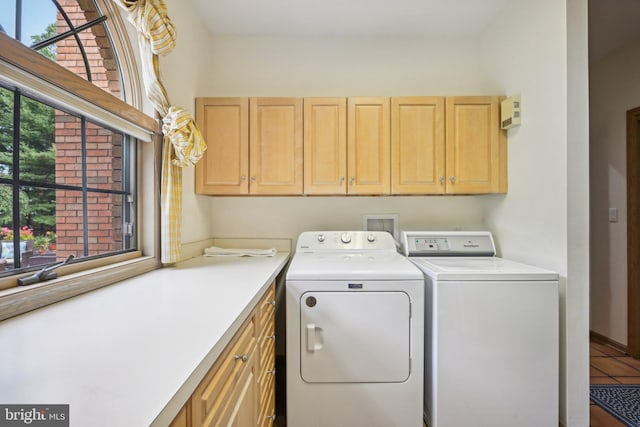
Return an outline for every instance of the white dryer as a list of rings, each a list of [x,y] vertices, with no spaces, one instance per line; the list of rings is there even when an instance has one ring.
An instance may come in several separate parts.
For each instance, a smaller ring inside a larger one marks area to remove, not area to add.
[[[296,251],[288,270],[286,280],[286,309],[287,321],[286,342],[287,426],[292,427],[422,427],[423,383],[423,317],[424,283],[422,272],[397,251],[393,237],[385,232],[339,231],[303,232],[298,239]]]
[[[495,257],[495,246],[490,232],[444,232],[406,231],[401,234],[405,253],[425,274],[425,419],[429,427],[557,427],[559,422],[559,295],[557,273]]]

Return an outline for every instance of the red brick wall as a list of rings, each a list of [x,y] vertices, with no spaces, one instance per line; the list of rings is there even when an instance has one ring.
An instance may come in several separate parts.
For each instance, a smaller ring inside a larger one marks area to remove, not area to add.
[[[86,152],[87,186],[94,188],[120,190],[122,185],[122,139],[120,135],[95,124],[86,122]],[[122,199],[118,196],[94,192],[88,194],[88,225],[89,255],[101,254],[122,249]],[[57,184],[82,185],[82,164],[81,125],[79,119],[58,111],[56,115],[56,180]],[[63,259],[70,254],[81,257],[84,253],[82,195],[79,191],[57,190],[56,195],[56,225],[57,243],[56,254],[58,259]],[[121,87],[117,64],[103,25],[96,25],[82,32],[80,37],[89,63],[92,83],[117,97],[121,97]],[[56,59],[59,64],[87,79],[86,67],[80,50],[74,37],[69,37],[56,44]],[[60,0],[61,4],[75,27],[98,18],[91,1],[83,0]],[[58,14],[57,28],[58,34],[67,31],[68,27],[62,16]]]

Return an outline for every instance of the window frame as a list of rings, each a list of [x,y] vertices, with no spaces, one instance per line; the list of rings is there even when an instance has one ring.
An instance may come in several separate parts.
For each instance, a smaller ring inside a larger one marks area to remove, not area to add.
[[[29,48],[5,34],[0,33],[0,79],[3,83],[19,87],[27,96],[37,92],[36,98],[57,104],[97,122],[108,124],[138,139],[137,150],[137,172],[138,205],[136,222],[138,226],[137,240],[137,251],[91,259],[59,268],[58,272],[59,278],[24,287],[17,287],[17,279],[34,273],[22,273],[0,278],[0,321],[31,310],[115,283],[161,267],[159,255],[159,170],[162,139],[158,120],[103,90]],[[128,37],[118,34],[117,41],[113,47],[117,57],[125,56],[123,63],[129,74],[123,70],[123,83],[135,94],[141,93],[134,79],[140,81],[129,47],[129,55],[123,55],[122,48]],[[115,24],[118,33],[124,30],[120,21]],[[140,104],[140,100],[133,99],[133,105]],[[115,30],[111,21],[110,30]],[[112,15],[119,19],[119,14]]]

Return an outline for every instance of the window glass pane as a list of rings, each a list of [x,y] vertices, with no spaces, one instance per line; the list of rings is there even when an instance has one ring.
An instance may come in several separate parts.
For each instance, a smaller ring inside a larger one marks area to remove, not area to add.
[[[116,60],[105,28],[103,24],[97,24],[80,33],[80,37],[87,56],[91,77],[92,83],[111,94],[122,99],[121,86],[121,78]]]
[[[33,227],[29,225],[29,219],[28,215],[21,215],[18,228],[19,244],[18,248],[16,249],[14,240],[15,232],[13,220],[13,193],[10,185],[0,185],[0,272],[16,268],[21,267],[25,267],[29,265],[29,260],[33,254],[33,246],[36,233],[34,233]],[[27,212],[31,204],[29,194],[30,188],[22,188],[19,190],[20,208]]]
[[[7,269],[13,268],[13,262],[9,263],[6,261],[9,259],[14,259],[12,254],[13,248],[12,215],[12,206],[13,200],[12,189],[10,185],[0,184],[0,274]]]
[[[14,96],[12,92],[0,87],[0,178],[11,178],[13,173],[13,128],[14,116],[13,112],[14,106]]]
[[[20,112],[20,148],[19,152],[20,164],[20,180],[41,183],[53,183],[55,175],[55,154],[54,135],[55,127],[54,123],[55,115],[55,109],[43,103],[22,96]]]
[[[55,156],[56,160],[55,165],[56,170],[55,175],[55,180],[56,184],[60,184],[78,186],[82,186],[82,135],[81,120],[77,117],[58,110],[55,111]]]
[[[21,263],[22,268],[37,266],[55,261],[55,249],[49,245],[56,235],[56,211],[55,190],[36,186],[21,186],[20,191],[20,209]]]
[[[88,81],[87,65],[75,37],[69,36],[56,43],[56,54],[54,60],[60,65],[66,68],[70,71]]]
[[[126,249],[123,236],[123,195],[118,195],[101,193],[89,192],[87,199],[88,213],[87,217],[88,225],[88,242],[89,246],[88,251],[89,255],[98,255]]]
[[[123,139],[122,134],[117,133],[93,123],[87,122],[86,129],[86,154],[87,184],[88,188],[119,191],[123,190]]]
[[[65,190],[56,190],[56,255],[58,259],[64,259],[70,255],[73,255],[77,258],[84,256],[84,235],[83,230],[84,226],[83,215],[83,197],[81,191]]]
[[[50,38],[56,34],[56,29],[57,9],[51,0],[29,1],[22,1],[22,2],[21,25],[21,33],[20,40],[27,46],[31,46],[36,42]]]
[[[33,236],[43,236],[48,232],[55,232],[56,224],[56,209],[55,190],[47,188],[32,186],[22,186],[20,193],[20,223],[27,226],[31,229]]]
[[[0,11],[3,11],[0,14],[0,26],[3,31],[9,36],[16,39],[15,28],[15,0],[0,0]]]

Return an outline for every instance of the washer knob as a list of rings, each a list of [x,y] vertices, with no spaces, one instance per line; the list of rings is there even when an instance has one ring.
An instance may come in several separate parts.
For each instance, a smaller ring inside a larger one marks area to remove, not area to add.
[[[371,234],[370,233],[367,237],[368,242],[373,243],[375,240],[375,235]]]
[[[344,233],[341,235],[341,239],[342,243],[347,244],[351,242],[351,235],[348,233]]]
[[[325,235],[323,234],[319,234],[317,237],[318,242],[324,242],[325,240]]]

